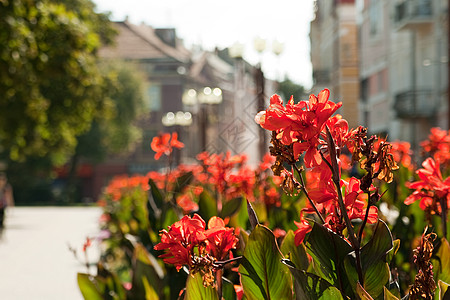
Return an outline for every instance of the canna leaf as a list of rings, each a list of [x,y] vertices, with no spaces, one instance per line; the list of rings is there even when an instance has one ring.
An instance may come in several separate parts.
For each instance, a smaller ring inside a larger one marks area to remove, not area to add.
[[[233,215],[240,209],[243,198],[241,197],[237,197],[225,202],[223,206],[222,210],[219,216],[223,219],[226,217],[229,217]]]
[[[198,300],[200,299],[205,300],[217,300],[218,296],[216,291],[214,287],[209,286],[207,287],[203,286],[203,279],[200,273],[197,273],[193,275],[189,275],[186,284],[186,290],[184,300]]]
[[[302,242],[298,247],[295,245],[295,235],[293,231],[289,230],[283,240],[281,247],[282,252],[285,257],[289,257],[290,261],[294,263],[295,267],[300,270],[307,270],[309,265],[309,261],[307,255],[305,246]]]
[[[199,214],[203,219],[208,220],[212,217],[217,215],[217,210],[216,199],[210,195],[212,194],[205,190],[200,194],[199,199],[199,204],[198,202],[199,208]]]
[[[394,245],[393,242],[391,233],[386,223],[381,220],[379,220],[377,224],[373,235],[369,242],[361,248],[361,259],[364,282],[364,290],[374,298],[378,298],[383,292],[384,286],[388,283],[390,275],[389,265],[386,262],[386,257],[388,252],[392,251]]]
[[[133,296],[137,299],[146,299],[150,297],[153,299],[158,299],[163,287],[162,279],[164,276],[164,272],[160,266],[155,258],[146,250],[144,246],[138,243],[135,246],[133,257],[133,260],[135,264],[135,268],[133,274],[132,283],[133,281]]]
[[[305,240],[307,251],[312,257],[314,262],[313,265],[317,274],[325,279],[335,286],[339,285],[338,273],[344,275],[343,264],[344,258],[353,250],[349,243],[339,236],[322,225],[315,222],[309,235]]]
[[[441,280],[438,280],[439,293],[438,294],[439,300],[446,300],[450,299],[450,290],[448,289],[449,285]]]
[[[247,199],[247,209],[250,222],[252,230],[253,229],[259,224],[259,222],[256,213],[253,208],[249,201]]]
[[[384,288],[384,298],[382,299],[387,300],[399,300],[399,298],[394,295],[385,287]]]
[[[103,294],[105,290],[105,284],[95,276],[95,277],[89,274],[78,273],[77,275],[77,279],[80,290],[85,300],[103,300]]]
[[[358,295],[361,300],[373,300],[373,299],[369,293],[363,288],[359,282],[358,282],[356,286],[357,295]]]
[[[277,246],[275,237],[271,231],[263,225],[257,224],[255,228],[250,235],[246,246],[239,270],[244,291],[244,295],[250,300],[269,299],[275,300],[288,299],[292,299],[291,279],[288,268],[281,262],[282,256]]]
[[[194,177],[192,172],[186,172],[176,179],[174,191],[174,194],[177,194],[182,192],[185,187],[191,183]]]
[[[339,290],[324,279],[314,274],[295,268],[291,261],[287,260],[283,260],[283,263],[288,266],[294,279],[294,287],[297,300],[316,300],[323,299],[321,300],[333,299],[338,300],[343,298]]]
[[[435,267],[434,269],[438,279],[442,280],[444,282],[450,282],[450,245],[448,241],[444,238],[442,238],[441,241],[439,248],[436,255],[438,259],[437,263],[432,263],[436,266]]]

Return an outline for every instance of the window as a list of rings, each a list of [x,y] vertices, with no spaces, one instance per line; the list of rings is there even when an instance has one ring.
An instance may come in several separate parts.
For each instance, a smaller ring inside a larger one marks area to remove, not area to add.
[[[148,107],[150,111],[160,111],[161,109],[161,86],[158,84],[150,84],[147,91],[148,93]]]

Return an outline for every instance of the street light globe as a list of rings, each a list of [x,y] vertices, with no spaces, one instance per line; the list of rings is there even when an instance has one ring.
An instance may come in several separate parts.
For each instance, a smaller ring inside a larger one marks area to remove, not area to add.
[[[254,47],[257,52],[261,54],[266,48],[266,40],[262,38],[258,37],[257,36],[254,40]]]
[[[172,112],[167,112],[162,118],[162,124],[165,126],[172,126],[176,124],[176,117],[174,113]]]
[[[197,94],[196,90],[192,89],[190,89],[185,91],[182,97],[182,100],[183,104],[187,105],[191,105],[191,106],[196,104],[197,102]]]
[[[236,42],[228,49],[229,56],[233,58],[242,58],[243,56],[244,50],[244,46],[242,43]]]
[[[279,40],[274,40],[272,44],[272,52],[277,56],[278,56],[282,53],[284,49],[284,45],[283,43],[278,41]]]

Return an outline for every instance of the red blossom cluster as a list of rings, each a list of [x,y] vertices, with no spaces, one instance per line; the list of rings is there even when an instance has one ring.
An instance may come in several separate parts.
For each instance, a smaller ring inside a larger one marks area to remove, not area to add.
[[[220,217],[212,217],[208,223],[208,229],[205,229],[205,221],[195,213],[193,217],[185,216],[179,221],[170,226],[168,230],[161,230],[161,242],[153,247],[156,250],[163,250],[167,252],[159,256],[165,263],[172,264],[179,270],[185,265],[189,267],[191,273],[200,272],[207,277],[207,284],[209,279],[213,278],[212,273],[221,266],[216,263],[233,256],[231,250],[236,248],[238,244],[238,239],[234,233],[234,229],[225,226],[225,222]]]
[[[443,166],[450,169],[450,130],[446,131],[439,128],[432,128],[428,137],[428,139],[420,143],[421,147],[422,147],[424,152],[434,158],[434,160],[438,162]]]
[[[448,208],[450,204],[450,177],[443,179],[440,168],[440,164],[432,158],[427,158],[422,164],[423,168],[416,171],[417,175],[419,176],[419,180],[411,183],[407,183],[407,187],[415,190],[412,194],[405,199],[404,203],[408,205],[420,199],[420,207],[430,214],[436,214],[440,215],[442,211],[442,205],[444,204]]]
[[[349,219],[363,219],[370,224],[377,221],[377,208],[366,203],[369,195],[373,195],[375,200],[379,196],[372,185],[372,180],[376,178],[388,181],[392,180],[391,171],[397,167],[392,157],[392,148],[388,143],[382,142],[377,143],[377,137],[367,137],[365,128],[361,127],[349,131],[348,122],[339,115],[333,115],[343,104],[329,101],[329,92],[326,88],[316,96],[311,94],[308,101],[301,101],[295,104],[292,96],[285,107],[281,98],[277,95],[271,96],[269,108],[257,114],[255,120],[262,128],[272,131],[272,138],[271,155],[277,157],[272,169],[275,175],[284,174],[284,188],[289,194],[302,189],[307,195],[310,206],[305,208],[301,212],[301,221],[295,223],[298,227],[295,238],[297,246],[302,242],[307,232],[311,230],[310,224],[304,219],[304,215],[316,213],[322,220],[325,226],[340,234],[346,227],[341,208],[338,202],[341,197]],[[340,179],[342,167],[349,168],[350,161],[347,156],[343,156],[344,150],[352,153],[353,161],[359,161],[367,173],[363,179],[351,178],[346,180]],[[296,164],[300,159],[308,170],[308,187],[295,176],[295,170],[301,173]]]
[[[149,188],[148,181],[148,177],[140,175],[130,176],[124,175],[120,175],[113,178],[105,189],[104,196],[110,197],[114,201],[119,201],[125,193],[137,187],[141,187],[146,192]],[[102,199],[99,201],[99,205],[103,206],[106,200]]]
[[[203,172],[197,173],[196,178],[200,183],[212,186],[223,199],[224,201],[243,196],[250,201],[260,201],[269,205],[280,205],[280,195],[275,187],[271,183],[272,180],[277,181],[281,180],[268,175],[266,171],[273,163],[273,158],[267,154],[259,166],[255,169],[246,165],[247,157],[244,155],[239,155],[231,156],[230,152],[219,154],[211,154],[204,152],[196,157],[201,163]]]
[[[156,153],[154,157],[157,161],[164,153],[164,155],[169,156],[172,152],[174,147],[175,148],[183,148],[184,144],[179,141],[178,140],[178,134],[175,132],[171,133],[173,134],[167,133],[160,134],[152,139],[151,144],[151,149],[156,152]]]

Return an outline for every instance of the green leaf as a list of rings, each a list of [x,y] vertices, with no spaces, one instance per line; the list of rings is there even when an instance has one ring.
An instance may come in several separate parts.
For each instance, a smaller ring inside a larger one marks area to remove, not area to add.
[[[395,255],[398,251],[400,247],[400,241],[401,240],[397,239],[393,241],[393,248],[387,253],[386,257],[386,261],[389,265],[390,264]]]
[[[399,298],[394,295],[385,287],[384,288],[384,298],[382,299],[387,300],[399,300]]]
[[[363,273],[364,281],[364,289],[374,298],[378,298],[378,296],[382,294],[384,286],[388,283],[390,276],[390,272],[388,264],[381,260],[376,263],[371,264],[371,266]]]
[[[223,280],[222,285],[223,283],[222,289],[222,293],[223,299],[237,299],[236,291],[235,291],[233,283],[227,280]]]
[[[357,294],[361,300],[373,300],[373,299],[369,293],[363,288],[359,282],[357,282],[356,289]]]
[[[189,275],[186,283],[186,287],[185,300],[200,300],[198,299],[207,300],[217,300],[218,296],[216,291],[213,287],[209,286],[207,287],[203,286],[203,281],[202,277],[200,273],[197,273],[193,275]]]
[[[233,215],[240,209],[243,198],[241,197],[237,197],[225,202],[222,208],[222,210],[219,216],[222,218],[229,217]]]
[[[307,255],[305,246],[302,242],[298,247],[295,245],[295,235],[293,231],[289,230],[283,240],[281,247],[281,251],[285,257],[289,257],[290,261],[292,261],[297,269],[302,270],[307,270],[309,265],[309,261]]]
[[[140,244],[136,244],[135,246],[133,258],[135,265],[132,281],[133,283],[133,296],[138,299],[158,299],[163,287],[162,278],[164,277],[164,273],[155,258],[146,250],[144,246]]]
[[[248,228],[247,224],[249,219],[248,217],[247,206],[247,202],[242,200],[241,205],[241,206],[237,213],[230,218],[230,226],[236,228]]]
[[[384,286],[388,283],[390,275],[389,265],[386,262],[386,256],[389,251],[392,251],[393,247],[392,235],[387,225],[381,220],[379,220],[376,227],[373,235],[370,241],[361,248],[361,259],[364,282],[364,289],[374,298],[378,298],[378,296],[382,294]]]
[[[393,241],[391,233],[386,223],[381,220],[379,220],[375,229],[375,231],[370,241],[365,245],[361,249],[361,260],[363,272],[369,268],[372,264],[376,263],[381,259],[385,260],[386,255],[393,247]]]
[[[340,291],[324,279],[314,274],[298,269],[293,266],[291,261],[283,260],[283,261],[289,268],[294,279],[294,287],[296,295],[296,299],[303,300],[317,300],[321,299],[325,300],[332,299],[343,299]]]
[[[161,227],[158,231],[161,229],[164,229],[176,222],[180,219],[172,206],[169,205],[169,203],[166,203],[165,207],[164,207],[162,216],[161,217],[161,223],[162,221]]]
[[[104,283],[93,276],[88,274],[78,273],[77,275],[77,279],[80,290],[85,300],[103,300],[103,294],[105,290],[105,286]]]
[[[251,300],[268,299],[276,300],[281,299],[292,299],[291,279],[287,267],[281,263],[282,256],[277,246],[275,237],[271,231],[263,225],[257,224],[255,228],[249,237],[239,269],[241,276],[241,280],[246,297]]]
[[[253,229],[259,224],[258,218],[255,211],[250,203],[247,198],[247,209],[250,222],[252,230]]]
[[[158,222],[161,216],[162,212],[161,210],[163,206],[163,197],[160,190],[158,188],[155,183],[152,179],[149,179],[148,183],[150,187],[148,201],[147,205],[148,211],[148,216],[150,224],[150,225],[154,231],[157,231],[161,228],[156,228]]]
[[[439,294],[439,300],[446,300],[450,299],[450,290],[448,289],[449,285],[441,280],[438,280]]]
[[[437,278],[445,282],[450,282],[450,246],[448,241],[444,238],[442,238],[441,241],[439,248],[436,255],[437,256],[439,260],[438,266],[439,267],[434,269],[437,275]]]
[[[208,220],[212,217],[217,215],[217,204],[216,199],[212,197],[210,193],[205,190],[200,194],[199,199],[199,204],[198,202],[199,208],[199,215],[203,217],[204,220]]]
[[[154,204],[157,209],[161,209],[163,202],[163,196],[161,192],[158,188],[155,183],[152,179],[149,179],[148,183],[150,187],[150,193],[154,202]],[[153,206],[152,207],[153,209]]]
[[[305,240],[307,251],[313,257],[315,270],[323,277],[332,284],[336,286],[339,284],[338,275],[338,268],[343,268],[341,264],[346,256],[353,250],[349,243],[339,236],[322,225],[315,222],[309,235]],[[345,272],[339,272],[342,274]]]
[[[185,187],[191,183],[194,177],[192,172],[187,172],[185,173],[176,179],[174,191],[175,194],[181,193],[184,188]]]

